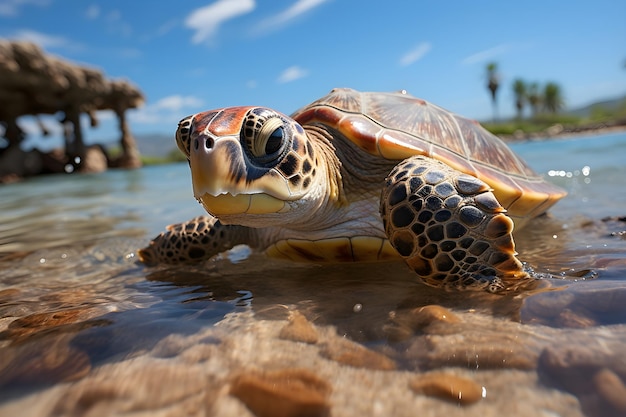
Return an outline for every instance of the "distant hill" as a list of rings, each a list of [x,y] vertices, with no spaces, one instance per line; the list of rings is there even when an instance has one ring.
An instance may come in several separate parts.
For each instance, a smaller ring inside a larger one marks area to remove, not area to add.
[[[171,151],[176,148],[175,138],[173,134],[156,133],[152,134],[136,134],[135,137],[139,150],[142,155],[164,157]]]
[[[626,95],[616,98],[603,100],[592,103],[579,108],[574,109],[566,111],[566,114],[584,118],[591,116],[592,111],[594,108],[601,107],[607,110],[614,111],[618,109],[626,100]]]

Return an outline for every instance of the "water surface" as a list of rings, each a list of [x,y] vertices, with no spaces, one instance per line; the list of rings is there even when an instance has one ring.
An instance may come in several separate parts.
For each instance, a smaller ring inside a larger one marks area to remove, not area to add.
[[[590,400],[580,392],[595,389],[568,385],[556,369],[541,362],[551,352],[574,344],[599,343],[609,349],[594,362],[571,365],[594,371],[610,368],[626,384],[626,363],[615,363],[615,350],[626,349],[626,218],[625,165],[626,133],[521,143],[511,145],[536,170],[567,190],[569,194],[546,215],[515,234],[519,257],[552,288],[559,289],[515,298],[445,293],[421,285],[403,264],[307,265],[270,261],[241,247],[197,267],[146,267],[137,263],[133,252],[171,223],[181,222],[204,212],[192,196],[187,164],[155,166],[133,171],[116,170],[96,175],[49,176],[0,187],[0,412],[30,404],[33,410],[64,414],[47,403],[60,391],[97,377],[101,369],[151,353],[176,336],[218,346],[220,338],[211,333],[232,316],[270,322],[285,320],[289,311],[298,310],[320,328],[333,328],[338,335],[395,358],[401,371],[416,372],[433,368],[459,368],[458,362],[410,354],[412,346],[427,341],[420,333],[398,343],[390,334],[394,318],[416,307],[437,304],[460,314],[473,314],[464,338],[487,337],[466,349],[483,353],[504,342],[504,333],[520,332],[518,347],[535,359],[523,375],[534,378],[525,394],[540,402],[548,392],[571,398],[573,408],[592,416],[595,412],[619,413],[614,404],[603,402],[602,391]],[[502,364],[491,377],[494,387],[512,377],[508,365]],[[480,379],[492,374],[481,372],[477,361],[473,370]],[[505,326],[501,333],[483,330]]]

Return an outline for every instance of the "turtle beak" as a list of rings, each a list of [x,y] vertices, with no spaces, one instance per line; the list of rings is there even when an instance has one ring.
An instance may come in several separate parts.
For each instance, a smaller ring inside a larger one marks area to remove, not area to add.
[[[286,208],[284,200],[271,196],[284,194],[287,190],[284,181],[276,181],[272,172],[250,183],[248,176],[250,174],[239,143],[239,138],[234,136],[228,136],[216,138],[205,134],[199,136],[192,141],[189,160],[192,177],[194,196],[210,214],[217,216],[246,213],[253,214],[276,213]]]
[[[238,184],[245,175],[245,165],[237,137],[224,137],[217,139],[209,135],[204,134],[195,138],[190,145],[190,166],[195,197],[199,198],[206,194],[216,196],[227,193],[238,194],[242,188]]]

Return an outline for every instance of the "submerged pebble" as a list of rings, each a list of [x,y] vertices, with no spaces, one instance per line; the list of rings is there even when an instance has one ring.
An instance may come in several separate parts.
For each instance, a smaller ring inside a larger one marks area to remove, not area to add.
[[[42,344],[35,342],[23,344],[17,347],[4,350],[0,364],[0,387],[10,388],[19,385],[28,385],[54,383],[62,381],[75,381],[87,375],[91,369],[91,363],[88,355],[83,351],[70,346],[70,337],[63,336]]]
[[[11,340],[15,343],[22,342],[40,333],[52,334],[56,331],[58,334],[71,332],[75,333],[83,329],[104,324],[101,320],[93,319],[93,317],[98,316],[102,314],[102,310],[94,307],[83,307],[85,308],[72,309],[37,313],[16,319],[10,323],[7,328],[0,336]]]
[[[552,346],[544,349],[539,359],[539,367],[538,371],[545,383],[562,388],[577,396],[582,405],[590,415],[622,416],[626,410],[626,387],[624,383],[626,379],[626,364],[623,353],[623,344],[599,342],[582,345]]]
[[[437,305],[428,305],[426,306],[417,308],[412,310],[408,316],[408,322],[412,329],[416,331],[420,330],[426,333],[437,334],[450,334],[456,332],[456,330],[452,325],[461,323],[461,319],[456,314],[444,307]]]
[[[339,341],[330,342],[324,346],[320,352],[321,355],[326,358],[342,364],[354,367],[375,370],[396,370],[396,363],[391,359],[385,355],[368,349],[361,345],[345,340]]]
[[[626,386],[619,376],[606,367],[594,374],[593,383],[598,393],[611,407],[620,412],[626,414]]]
[[[388,339],[395,342],[406,340],[417,332],[436,334],[449,334],[457,332],[458,328],[454,325],[461,323],[461,319],[454,313],[445,307],[438,305],[426,305],[428,306],[419,307],[406,312],[399,312],[395,313],[392,320],[392,324],[386,326],[385,329]]]
[[[461,377],[451,374],[440,372],[434,372],[427,374],[418,376],[412,379],[409,383],[410,388],[417,394],[422,394],[438,398],[456,403],[460,405],[469,405],[475,403],[481,399],[484,391],[483,387],[470,379]]]
[[[279,337],[282,339],[312,344],[318,343],[318,334],[312,323],[308,321],[304,315],[297,311],[292,311],[289,317],[289,323],[284,326],[279,333]]]
[[[303,369],[285,369],[277,371],[260,373],[242,373],[235,377],[231,383],[230,394],[242,401],[257,417],[285,417],[308,416],[313,417],[329,415],[330,407],[327,398],[332,389],[330,384],[310,371]]]
[[[537,349],[530,340],[521,334],[511,333],[514,329],[502,330],[494,329],[478,331],[469,330],[462,333],[450,335],[427,335],[415,339],[407,349],[406,356],[417,363],[421,369],[434,369],[449,366],[458,366],[473,369],[536,369],[538,354]]]

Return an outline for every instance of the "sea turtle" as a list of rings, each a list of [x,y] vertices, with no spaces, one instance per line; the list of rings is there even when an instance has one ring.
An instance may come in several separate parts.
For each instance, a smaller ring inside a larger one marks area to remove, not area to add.
[[[230,107],[194,114],[180,121],[175,137],[179,149],[187,156],[191,171],[194,195],[210,215],[170,227],[137,253],[144,264],[201,262],[240,243],[263,251],[269,256],[307,262],[404,260],[427,285],[459,289],[481,289],[493,292],[512,291],[530,279],[516,256],[512,234],[513,226],[521,227],[526,221],[541,214],[566,194],[562,189],[545,181],[499,139],[473,121],[459,116],[402,91],[389,93],[361,92],[350,89],[334,89],[327,95],[289,116],[265,107]]]

